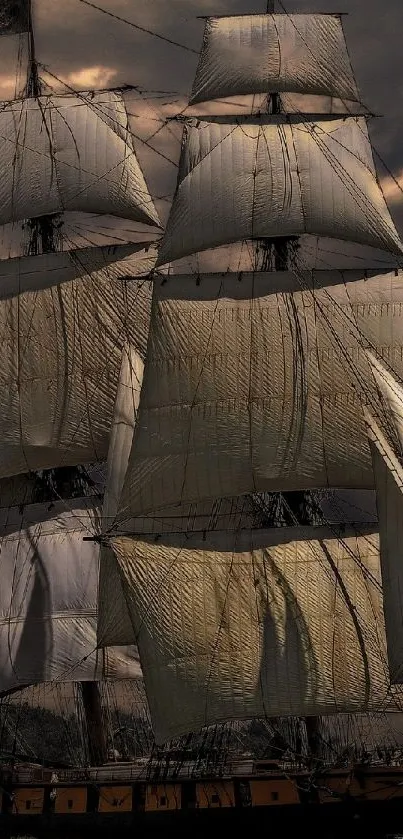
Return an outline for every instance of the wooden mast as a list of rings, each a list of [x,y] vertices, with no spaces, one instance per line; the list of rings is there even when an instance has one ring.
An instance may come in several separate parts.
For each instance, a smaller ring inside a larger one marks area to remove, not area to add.
[[[78,683],[81,695],[87,731],[87,747],[91,765],[97,766],[106,762],[107,758],[107,747],[100,694],[97,682],[92,681]],[[30,233],[28,248],[28,253],[34,255],[41,253],[52,253],[62,248],[60,232],[61,228],[60,214],[50,214],[30,219],[26,222]],[[28,9],[28,22],[29,26],[28,35],[28,66],[26,90],[26,96],[38,98],[42,93],[42,89],[36,56],[32,8],[32,0],[29,0]],[[57,474],[58,470],[56,468],[53,473]]]
[[[270,263],[273,269],[277,271],[283,271],[289,269],[289,246],[296,240],[293,238],[280,237],[275,239],[266,240],[266,265]],[[301,720],[305,728],[308,757],[312,758],[318,755],[318,751],[320,736],[320,717],[314,716],[310,717],[302,717]],[[279,92],[273,92],[268,94],[267,99],[267,108],[269,113],[273,114],[277,114],[281,113],[281,100]],[[275,9],[275,0],[267,0],[266,8],[267,14],[274,13]],[[287,494],[285,494],[286,505],[289,506],[287,503]],[[299,497],[305,494],[298,493]],[[290,512],[293,513],[292,504]],[[304,509],[306,509],[305,503],[303,503]]]
[[[86,727],[88,753],[91,766],[99,766],[107,763],[107,746],[104,720],[99,689],[97,682],[91,681],[78,683],[81,695]]]

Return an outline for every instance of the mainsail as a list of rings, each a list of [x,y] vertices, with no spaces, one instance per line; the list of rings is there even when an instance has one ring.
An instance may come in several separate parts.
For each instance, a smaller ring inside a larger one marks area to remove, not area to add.
[[[0,596],[0,695],[28,684],[50,681],[70,681],[97,680],[105,678],[130,679],[140,676],[141,672],[136,649],[122,648],[99,650],[96,643],[99,546],[93,542],[83,542],[83,536],[92,533],[100,514],[99,502],[94,498],[76,499],[72,508],[62,502],[27,505],[23,511],[19,508],[2,508],[1,513],[0,563],[2,582]]]
[[[131,345],[124,345],[122,352],[121,366],[110,433],[101,532],[106,532],[115,520],[131,448],[143,376],[144,364],[138,352]],[[101,549],[98,600],[102,605],[98,627],[98,641],[101,647],[108,644],[108,637],[112,632],[116,644],[126,644],[126,639],[132,639],[133,632],[118,568],[110,546],[102,544]]]
[[[327,530],[275,528],[269,531],[186,535],[180,535],[162,540],[117,538],[112,541],[122,569],[126,592],[130,591],[129,607],[138,644],[157,742],[163,741],[213,722],[258,716],[299,715],[374,710],[387,703],[389,685],[383,624],[377,536],[370,533],[359,538],[349,535],[340,540]]]

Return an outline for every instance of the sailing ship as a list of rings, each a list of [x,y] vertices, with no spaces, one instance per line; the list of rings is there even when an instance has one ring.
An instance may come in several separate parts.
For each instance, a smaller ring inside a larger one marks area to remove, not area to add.
[[[42,90],[31,2],[2,2],[2,37],[25,38],[29,70],[23,94],[0,108],[3,195],[1,225],[23,224],[27,253],[3,261],[0,274],[2,336],[1,477],[12,483],[21,474],[33,474],[107,460],[103,502],[89,497],[4,507],[1,558],[5,574],[0,680],[3,693],[43,680],[133,678],[142,672],[157,746],[228,721],[303,719],[311,753],[318,736],[318,718],[400,711],[403,674],[402,570],[401,565],[403,466],[402,244],[382,194],[374,162],[368,123],[348,54],[341,15],[274,12],[208,18],[188,109],[175,118],[183,132],[176,190],[164,231],[137,158],[122,90],[51,93]],[[134,784],[130,774],[119,788],[104,774],[96,810],[126,816],[142,811],[255,810],[274,802],[289,805],[340,800],[399,802],[402,768],[321,768],[285,767],[279,761],[269,781],[258,774],[181,784],[177,779]],[[91,814],[87,806],[95,775],[85,789],[70,775],[51,799],[49,787],[10,779],[18,805],[3,802],[4,813],[29,816],[34,806],[45,815]],[[124,244],[78,246],[66,231],[71,212],[104,215],[142,225],[140,233]],[[310,265],[307,236],[350,243],[365,266]],[[249,96],[250,113],[220,112],[220,103],[239,96]],[[375,491],[377,515],[356,512],[362,497]],[[88,704],[94,734],[100,726],[93,689]],[[350,515],[333,514],[348,490]],[[143,225],[158,231],[151,244]],[[237,255],[228,266],[228,247]]]

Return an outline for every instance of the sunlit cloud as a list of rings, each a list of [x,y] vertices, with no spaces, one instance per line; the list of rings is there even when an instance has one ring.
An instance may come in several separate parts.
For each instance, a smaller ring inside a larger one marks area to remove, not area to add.
[[[117,74],[117,70],[113,68],[100,65],[84,67],[65,76],[56,78],[44,70],[41,74],[41,81],[44,82],[44,90],[47,94],[52,91],[59,92],[65,92],[67,88],[73,88],[77,90],[87,90],[109,88]],[[26,80],[26,74],[20,74],[20,78],[16,80],[16,74],[12,75],[0,74],[0,100],[9,100],[21,94]]]
[[[403,204],[403,169],[393,177],[388,175],[381,179],[380,183],[384,196],[388,203],[394,205],[399,204]]]
[[[111,83],[117,74],[117,70],[113,68],[105,66],[98,65],[83,68],[77,71],[71,72],[66,78],[66,82],[72,87],[79,89],[96,89],[109,87]]]

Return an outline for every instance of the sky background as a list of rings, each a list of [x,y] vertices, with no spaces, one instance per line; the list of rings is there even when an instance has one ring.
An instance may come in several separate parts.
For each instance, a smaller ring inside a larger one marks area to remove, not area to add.
[[[189,51],[169,44],[108,16],[78,0],[33,0],[37,58],[54,75],[48,79],[52,85],[57,85],[55,77],[65,80],[70,87],[81,89],[127,84],[139,86],[143,92],[127,94],[126,101],[135,138],[147,141],[147,145],[136,139],[136,149],[161,217],[166,220],[175,185],[182,126],[171,122],[161,130],[161,120],[182,110],[190,92],[203,36],[204,21],[196,19],[198,15],[264,12],[267,3],[250,0],[98,0],[97,5],[136,24],[187,46]],[[402,0],[333,0],[295,0],[285,6],[287,11],[348,12],[343,21],[351,58],[363,100],[371,111],[381,116],[370,121],[371,138],[381,157],[403,186],[403,146],[401,138],[403,103],[403,76],[401,42],[403,15]],[[15,51],[18,39],[3,38],[0,62],[0,97],[13,97],[15,89]],[[403,233],[403,194],[380,167],[379,174],[385,194],[399,230]],[[153,91],[165,91],[166,96],[153,99],[149,98]],[[282,8],[276,0],[276,12]]]

